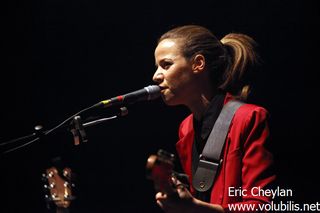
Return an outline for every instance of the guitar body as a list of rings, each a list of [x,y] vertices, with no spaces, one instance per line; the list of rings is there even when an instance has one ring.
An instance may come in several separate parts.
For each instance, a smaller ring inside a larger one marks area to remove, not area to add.
[[[174,177],[173,173],[174,163],[174,155],[163,150],[159,150],[157,154],[158,155],[152,155],[148,158],[146,166],[147,176],[147,178],[153,181],[155,189],[157,192],[161,192],[165,193],[169,195],[175,193],[175,188],[173,185],[172,178]]]

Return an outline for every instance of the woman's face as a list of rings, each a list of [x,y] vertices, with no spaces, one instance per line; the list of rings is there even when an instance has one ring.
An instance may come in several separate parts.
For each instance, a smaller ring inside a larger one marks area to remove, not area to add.
[[[175,39],[166,39],[161,41],[158,45],[155,50],[155,61],[157,69],[153,77],[153,81],[154,81],[164,88],[162,91],[162,97],[165,103],[169,105],[177,105],[181,104],[188,105],[188,102],[190,102],[192,94],[192,89],[194,84],[193,78],[192,63],[183,56],[179,48],[179,40]]]

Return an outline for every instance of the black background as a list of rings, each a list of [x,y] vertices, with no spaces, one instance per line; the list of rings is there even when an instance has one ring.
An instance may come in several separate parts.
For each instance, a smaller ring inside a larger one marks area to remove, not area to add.
[[[273,1],[157,1],[153,2],[82,0],[73,1],[51,0],[34,1],[10,0],[2,3],[5,16],[1,21],[2,42],[1,85],[1,126],[0,143],[35,132],[33,127],[41,123],[46,131],[73,114],[104,99],[136,90],[152,84],[152,75],[155,70],[153,53],[158,37],[172,27],[184,24],[198,24],[208,27],[220,38],[230,32],[241,32],[252,36],[260,45],[260,52],[264,61],[261,77],[257,78],[252,101],[262,105],[269,110],[273,152],[275,157],[279,186],[293,190],[293,198],[283,198],[298,203],[314,203],[319,200],[318,150],[317,105],[317,84],[319,37],[319,23],[320,9],[315,2],[298,0]],[[62,157],[62,161],[76,173],[76,198],[71,207],[72,212],[161,212],[154,200],[154,190],[151,181],[146,179],[145,166],[147,158],[161,148],[175,153],[174,145],[177,139],[177,130],[179,123],[189,112],[183,106],[166,107],[160,99],[149,103],[142,102],[129,107],[129,114],[125,117],[85,129],[90,142],[76,147],[71,134],[66,128],[53,134],[41,141],[0,157],[0,189],[1,197],[0,212],[46,212],[41,175],[52,163],[51,159],[56,156]],[[11,147],[0,146],[2,152]],[[109,110],[100,113],[110,115]],[[91,116],[88,111],[83,117]]]

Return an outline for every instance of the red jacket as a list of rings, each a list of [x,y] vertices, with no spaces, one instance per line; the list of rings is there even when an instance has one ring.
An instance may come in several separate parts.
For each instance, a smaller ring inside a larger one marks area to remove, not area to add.
[[[247,204],[270,203],[271,197],[259,195],[257,189],[250,191],[254,187],[259,187],[263,189],[269,186],[275,180],[275,176],[272,172],[271,167],[273,162],[271,153],[265,147],[265,142],[269,135],[269,130],[267,121],[268,113],[264,108],[250,104],[243,104],[236,112],[231,123],[225,144],[222,153],[222,163],[217,173],[216,178],[211,193],[211,198],[210,203],[218,204],[222,205],[225,210],[229,212],[228,204],[235,203]],[[185,172],[189,177],[190,184],[192,181],[192,174],[191,170],[192,158],[192,150],[194,139],[193,116],[192,114],[185,118],[179,128],[179,140],[176,146],[179,157],[183,168]],[[245,190],[244,196],[236,196],[233,189],[240,189]],[[224,104],[230,100],[231,96],[227,95]],[[191,185],[191,194],[194,190]]]

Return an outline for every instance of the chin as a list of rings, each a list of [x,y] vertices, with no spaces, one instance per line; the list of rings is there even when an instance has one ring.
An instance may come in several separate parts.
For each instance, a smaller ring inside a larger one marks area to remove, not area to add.
[[[161,94],[163,95],[161,95],[163,100],[166,105],[171,106],[175,106],[180,104],[182,103],[179,103],[176,95],[175,95],[170,91],[166,91]]]
[[[165,104],[169,106],[175,106],[181,104],[179,103],[178,103],[176,99],[172,97],[167,97],[163,96],[162,98]]]

